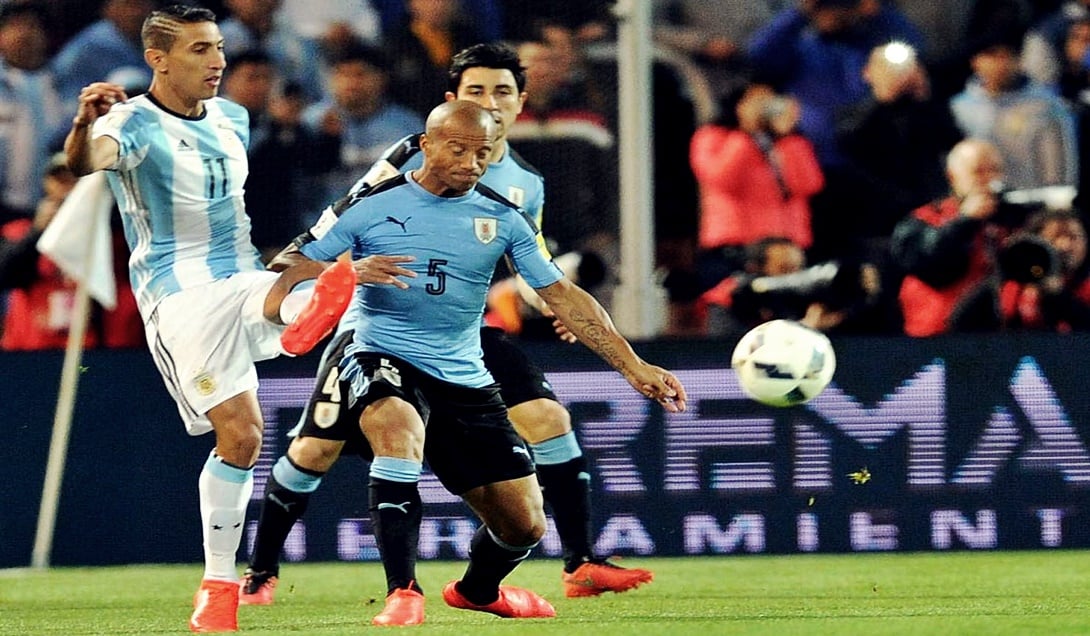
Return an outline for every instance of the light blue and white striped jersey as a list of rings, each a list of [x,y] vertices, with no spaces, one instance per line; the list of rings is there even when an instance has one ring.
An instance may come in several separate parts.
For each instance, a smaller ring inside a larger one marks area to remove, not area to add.
[[[93,128],[92,137],[111,136],[120,144],[119,159],[107,175],[118,204],[131,254],[129,265],[131,282],[141,313],[146,316],[165,295],[244,272],[264,269],[250,238],[250,221],[244,210],[243,187],[247,176],[248,112],[242,107],[219,97],[206,100],[204,115],[191,119],[167,110],[146,94],[116,105]]]
[[[525,212],[482,185],[459,197],[441,197],[430,193],[405,174],[382,183],[347,209],[322,238],[299,248],[306,257],[329,261],[350,247],[354,260],[373,254],[402,254],[414,256],[416,261],[402,265],[416,272],[418,278],[402,279],[410,286],[406,291],[389,285],[358,286],[355,301],[363,317],[356,322],[354,341],[345,352],[383,352],[402,359],[436,378],[465,386],[482,387],[494,382],[482,361],[480,321],[495,265],[506,253],[530,285],[538,289],[559,281],[564,275],[538,247],[536,226]]]

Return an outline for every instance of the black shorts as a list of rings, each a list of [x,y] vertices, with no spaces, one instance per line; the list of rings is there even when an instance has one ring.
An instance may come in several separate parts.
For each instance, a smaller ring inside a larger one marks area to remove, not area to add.
[[[373,454],[360,429],[358,419],[351,414],[344,399],[339,379],[341,362],[346,348],[352,341],[354,332],[350,330],[336,336],[329,344],[323,354],[317,374],[314,391],[304,410],[298,432],[298,437],[310,437],[346,443],[342,453],[356,453],[369,462],[373,458]]]
[[[298,437],[312,437],[346,443],[342,453],[354,453],[369,461],[374,456],[359,427],[358,419],[349,413],[339,387],[339,364],[346,348],[352,341],[354,331],[340,333],[331,341],[324,352],[316,378],[316,386],[303,414]],[[503,400],[508,408],[533,400],[542,398],[557,401],[556,396],[540,368],[500,329],[485,327],[480,331],[484,363],[500,388]]]
[[[505,332],[493,327],[482,327],[480,333],[484,364],[500,387],[503,399],[508,408],[533,400],[542,398],[557,401],[557,397],[553,391],[541,369],[531,360]]]
[[[383,354],[357,353],[342,364],[342,390],[347,400],[347,409],[356,419],[366,406],[382,398],[395,397],[404,400],[413,406],[425,424],[425,459],[434,474],[451,493],[459,495],[479,486],[528,476],[534,473],[534,466],[525,444],[512,428],[497,383],[481,388],[464,387],[439,380],[394,357]]]

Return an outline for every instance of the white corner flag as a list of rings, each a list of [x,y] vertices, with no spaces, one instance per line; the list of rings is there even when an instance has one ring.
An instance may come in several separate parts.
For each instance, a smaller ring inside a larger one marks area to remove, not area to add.
[[[116,307],[117,293],[114,276],[110,221],[113,199],[108,189],[105,174],[99,171],[80,179],[63,203],[37,243],[39,253],[49,258],[77,283],[71,322],[61,377],[31,563],[34,568],[41,569],[49,566],[70,432],[75,404],[83,345],[90,313],[90,301],[92,297],[108,310]]]
[[[80,179],[65,200],[37,243],[37,250],[57,264],[64,273],[87,289],[88,294],[108,310],[116,308],[117,292],[114,276],[110,216],[114,200],[107,185],[105,172],[97,171]]]

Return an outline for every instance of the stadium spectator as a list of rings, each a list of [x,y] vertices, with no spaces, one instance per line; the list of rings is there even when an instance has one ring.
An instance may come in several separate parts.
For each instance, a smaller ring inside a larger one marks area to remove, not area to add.
[[[251,240],[262,254],[263,260],[268,260],[282,247],[286,238],[297,235],[308,226],[301,216],[303,210],[316,207],[322,193],[315,185],[319,174],[337,167],[338,139],[317,135],[302,125],[303,98],[294,85],[281,83],[270,58],[262,51],[253,51],[239,54],[229,62],[223,80],[223,95],[246,108],[249,116],[250,143],[247,151],[249,170],[245,190],[246,209],[252,223]]]
[[[891,41],[900,41],[918,49],[922,48],[922,38],[917,29],[895,7],[872,0],[801,0],[798,6],[783,10],[753,35],[747,45],[747,54],[755,69],[779,89],[798,100],[801,106],[799,131],[813,142],[823,166],[839,164],[841,156],[835,142],[835,119],[838,109],[864,100],[869,91],[863,79],[863,68],[872,50]]]
[[[329,95],[320,102],[309,106],[303,113],[303,122],[307,130],[320,138],[324,146],[332,146],[332,156],[337,158],[334,166],[321,177],[321,202],[334,201],[343,196],[369,166],[377,160],[390,141],[420,130],[424,122],[416,112],[394,100],[391,95],[397,92],[389,74],[389,62],[380,50],[356,44],[342,51],[338,57],[330,61]]]
[[[7,308],[0,331],[0,350],[16,350],[63,349],[67,344],[69,329],[73,319],[74,299],[77,285],[35,247],[37,242],[76,183],[75,177],[65,164],[64,154],[58,154],[51,159],[44,177],[44,197],[38,202],[34,219],[17,219],[0,227],[0,289],[10,289]],[[142,324],[123,269],[127,249],[114,253],[121,270],[117,273],[118,306],[109,311],[95,305],[84,342],[84,347],[137,347],[143,344]]]
[[[96,82],[81,90],[78,108],[65,143],[68,164],[77,176],[104,170],[119,205],[131,251],[130,276],[153,356],[189,434],[200,435],[214,430],[216,445],[204,465],[198,482],[205,568],[188,627],[197,632],[236,631],[239,586],[235,560],[253,481],[253,467],[260,452],[263,421],[257,398],[257,374],[253,362],[285,353],[304,354],[336,324],[356,283],[350,265],[303,261],[279,274],[264,271],[249,238],[249,221],[244,212],[242,189],[247,175],[245,149],[249,134],[245,109],[216,95],[225,64],[220,31],[210,10],[175,4],[149,15],[142,30],[147,62],[154,74],[148,93],[129,100],[119,86]],[[311,289],[295,286],[317,277]]]
[[[1090,171],[1082,167],[1090,165],[1090,134],[1086,134],[1090,126],[1090,16],[1071,22],[1063,45],[1063,65],[1058,84],[1060,93],[1070,110],[1075,121],[1075,128],[1077,132],[1077,152],[1079,167],[1077,193],[1074,203],[1075,208],[1085,214],[1088,209],[1086,198],[1090,193]]]
[[[1044,86],[1055,86],[1060,80],[1066,66],[1065,43],[1072,25],[1077,22],[1090,19],[1090,0],[1064,0],[1060,5],[1041,19],[1028,30],[1024,39],[1024,45],[1021,49],[1020,66],[1031,79]]]
[[[835,169],[839,181],[852,184],[854,190],[850,205],[843,210],[839,254],[857,254],[862,261],[874,264],[882,274],[883,305],[887,318],[879,321],[885,330],[900,331],[896,294],[901,282],[897,269],[889,264],[889,239],[896,224],[918,207],[944,196],[949,187],[944,176],[944,164],[947,153],[961,138],[945,99],[938,99],[932,94],[928,75],[913,49],[897,44],[878,47],[872,52],[863,72],[871,91],[868,98],[842,112],[838,122],[838,142],[844,153],[847,163]]]
[[[404,0],[408,12],[398,27],[384,34],[384,48],[390,60],[391,93],[393,100],[414,110],[422,117],[443,99],[442,87],[446,85],[446,72],[454,53],[483,39],[479,30],[460,10],[459,0]]]
[[[287,21],[281,11],[282,0],[225,0],[225,6],[232,14],[219,25],[225,39],[225,54],[229,60],[243,51],[262,50],[273,60],[280,77],[301,87],[307,102],[319,101],[325,91],[322,83],[321,52],[317,42],[301,36],[295,29],[295,25]]]
[[[382,37],[380,15],[374,6],[375,0],[283,0],[280,16],[288,23],[292,24],[300,36],[316,43],[327,55],[353,43],[362,41],[371,45],[378,45]]]
[[[542,372],[508,339],[492,328],[480,329],[485,365],[499,384],[513,424],[535,455],[537,472],[553,514],[564,551],[564,586],[569,596],[593,596],[607,591],[624,592],[652,579],[650,571],[620,568],[595,555],[589,508],[590,483],[583,477],[588,468],[571,426],[570,417],[543,380]],[[305,411],[302,426],[284,458],[278,461],[266,492],[242,598],[244,603],[270,604],[279,577],[279,554],[292,526],[303,514],[312,494],[343,449],[371,457],[356,420],[347,416],[347,402],[327,380],[335,375],[344,350],[353,337],[354,319],[349,311],[342,320],[341,328],[323,356],[315,391]],[[506,129],[514,122],[525,100],[525,74],[516,51],[505,45],[483,44],[467,48],[453,57],[446,98],[468,100],[491,109],[498,117],[499,129],[482,183],[508,196],[540,222],[543,209],[543,179],[506,143]],[[396,173],[420,167],[418,134],[397,142],[377,165],[362,178],[355,196]],[[588,256],[570,267],[584,282],[591,282],[594,258]],[[320,237],[330,224],[324,216],[311,230],[311,237]],[[555,260],[561,268],[570,257],[560,256]],[[390,267],[391,276],[410,273]],[[530,296],[537,296],[521,281]],[[276,502],[292,502],[283,508]],[[540,300],[533,305],[541,312]],[[370,256],[367,261],[384,257]]]
[[[134,75],[133,83],[141,84],[145,87],[150,84],[151,75],[144,61],[143,50],[140,40],[140,32],[144,19],[156,6],[155,0],[104,0],[100,10],[100,19],[84,28],[72,37],[57,54],[52,63],[56,73],[58,90],[65,101],[77,96],[81,88],[93,82],[106,80],[114,71],[122,71]]]
[[[873,0],[799,0],[797,6],[780,11],[768,24],[753,35],[747,45],[749,60],[759,74],[780,91],[798,100],[801,107],[798,131],[813,144],[825,177],[825,187],[811,202],[814,245],[809,250],[811,259],[824,260],[852,256],[856,248],[843,234],[844,218],[854,206],[855,184],[837,171],[846,161],[836,137],[836,120],[842,110],[866,99],[870,91],[863,77],[863,69],[873,49],[893,41],[901,42],[920,50],[923,36],[893,5]]]
[[[594,107],[594,98],[590,96],[585,83],[578,81],[575,68],[578,63],[576,53],[567,47],[541,42],[525,42],[518,47],[519,56],[526,68],[527,99],[521,113],[507,133],[508,140],[517,145],[520,153],[544,175],[549,212],[543,223],[543,234],[556,242],[558,252],[591,251],[612,262],[618,230],[616,147],[615,138],[604,113]]]
[[[744,332],[756,324],[779,316],[760,317],[754,322],[751,316],[741,319],[732,312],[734,293],[747,277],[784,275],[801,271],[805,263],[805,254],[802,248],[789,238],[771,236],[762,238],[745,246],[744,250],[736,258],[738,264],[729,275],[724,277],[713,287],[700,295],[701,311],[706,314],[705,336],[717,337]]]
[[[525,2],[521,0],[498,0],[502,7],[505,38],[515,41],[552,40],[554,36],[570,38],[581,45],[600,40],[610,33],[610,25],[612,21],[610,0],[553,0],[549,2]],[[563,36],[556,34],[563,31]]]
[[[995,144],[1002,155],[1008,187],[1022,189],[1053,185],[1075,185],[1078,172],[1077,141],[1073,117],[1060,97],[1022,74],[1019,68],[1018,53],[1020,49],[1022,34],[1016,27],[1007,27],[980,34],[970,46],[973,75],[962,92],[952,98],[950,104],[956,123],[964,136],[988,140]]]
[[[459,0],[458,11],[479,35],[482,41],[494,41],[510,39],[504,32],[504,17],[503,0]],[[406,0],[370,0],[380,15],[382,33],[387,36],[399,30],[405,22],[409,13]]]
[[[1090,265],[1087,261],[1087,236],[1086,229],[1079,215],[1070,209],[1044,210],[1029,218],[1024,229],[1024,236],[1013,236],[999,262],[1014,270],[1006,276],[1000,291],[1000,311],[1005,328],[1055,331],[1061,333],[1090,330]],[[1037,270],[1038,263],[1048,263],[1049,267]],[[1026,237],[1036,237],[1035,242]]]
[[[52,151],[58,148],[63,137],[65,108],[56,90],[55,77],[48,65],[48,26],[47,15],[42,5],[32,2],[14,1],[0,5],[0,110],[3,114],[4,125],[0,127],[0,221],[33,217],[36,204],[43,195],[42,186],[44,173]]]
[[[769,22],[782,4],[779,0],[654,0],[654,42],[670,47],[691,57],[701,68],[718,92],[730,86],[744,67],[745,45],[752,34]]]
[[[796,100],[777,94],[767,84],[746,81],[721,99],[719,119],[698,129],[691,142],[690,162],[700,188],[700,209],[699,252],[696,265],[701,289],[709,289],[740,268],[745,247],[767,237],[786,237],[803,249],[810,248],[812,241],[809,199],[823,188],[824,178],[811,143],[796,131],[801,109]]]
[[[893,262],[905,275],[899,294],[906,335],[924,337],[953,332],[996,330],[999,326],[998,301],[997,250],[1006,237],[1020,225],[1021,219],[1008,220],[997,213],[1000,208],[1000,198],[992,186],[1003,179],[1003,159],[998,147],[986,141],[970,139],[959,142],[949,153],[946,170],[951,194],[942,200],[920,207],[898,224],[892,236],[891,249]]]

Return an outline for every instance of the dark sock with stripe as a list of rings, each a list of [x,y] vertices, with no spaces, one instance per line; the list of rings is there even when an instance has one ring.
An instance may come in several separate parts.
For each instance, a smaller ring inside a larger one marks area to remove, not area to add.
[[[512,549],[500,545],[493,539],[486,526],[481,525],[476,532],[471,542],[470,553],[470,563],[463,578],[457,585],[458,591],[471,602],[477,605],[486,605],[497,600],[500,582],[528,556],[532,548],[525,547]]]
[[[580,456],[560,464],[536,465],[536,472],[543,491],[543,495],[550,507],[563,548],[563,556],[566,572],[572,572],[582,563],[593,556],[593,536],[590,518],[590,482],[584,457]]]
[[[417,484],[394,482],[372,477],[369,484],[371,522],[373,531],[386,573],[389,594],[396,589],[411,587],[422,592],[416,581],[415,565],[417,560],[419,532],[422,516],[422,506]]]
[[[266,486],[260,514],[249,567],[255,572],[267,572],[278,575],[280,555],[287,537],[296,521],[301,518],[307,509],[310,493],[301,493],[290,490],[279,483],[271,474]],[[315,473],[319,478],[322,474]]]

